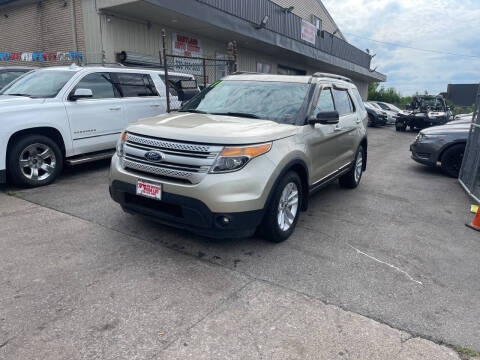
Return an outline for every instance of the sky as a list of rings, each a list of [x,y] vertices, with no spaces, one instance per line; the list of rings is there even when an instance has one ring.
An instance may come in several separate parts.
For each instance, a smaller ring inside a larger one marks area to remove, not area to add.
[[[370,54],[376,54],[372,61],[372,68],[378,67],[377,71],[387,75],[387,82],[381,85],[388,87],[394,87],[404,95],[409,95],[427,90],[430,95],[445,91],[448,83],[480,83],[480,0],[322,0],[348,42],[363,50],[370,49]],[[398,46],[382,44],[373,40],[397,44],[404,46],[479,57],[456,56],[419,51]]]

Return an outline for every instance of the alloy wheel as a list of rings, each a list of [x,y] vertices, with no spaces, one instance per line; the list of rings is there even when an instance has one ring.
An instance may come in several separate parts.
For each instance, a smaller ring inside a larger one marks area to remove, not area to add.
[[[361,175],[363,170],[363,152],[361,151],[359,151],[356,159],[355,168],[355,181],[357,184],[360,180]]]
[[[54,173],[56,166],[56,157],[54,151],[47,145],[39,143],[35,143],[26,147],[21,153],[19,159],[19,165],[21,172],[27,179],[35,181],[42,181],[47,179]]]
[[[294,182],[289,182],[285,187],[282,192],[279,203],[278,208],[277,218],[278,224],[281,230],[285,231],[289,230],[295,220],[298,210],[299,194],[297,186]]]

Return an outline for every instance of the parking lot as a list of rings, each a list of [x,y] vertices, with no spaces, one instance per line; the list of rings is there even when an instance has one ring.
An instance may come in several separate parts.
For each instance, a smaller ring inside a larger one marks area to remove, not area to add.
[[[409,339],[423,339],[480,350],[480,284],[478,280],[480,247],[479,234],[463,225],[473,216],[467,212],[470,201],[456,180],[411,161],[408,147],[415,137],[415,133],[397,133],[391,128],[369,129],[368,168],[357,190],[344,190],[334,183],[315,195],[307,212],[302,214],[295,233],[288,241],[275,245],[258,238],[226,241],[210,240],[172,229],[124,213],[108,194],[108,161],[68,168],[58,181],[47,187],[23,190],[4,186],[0,189],[12,196],[0,195],[0,264],[2,291],[0,298],[0,351],[7,359],[142,358],[271,358],[278,349],[277,358],[317,358],[312,352],[331,358],[377,358],[370,353],[355,353],[373,337],[386,348],[372,347],[380,358],[393,358],[391,351],[402,351],[402,344]],[[431,358],[440,359],[449,349],[439,347],[437,355]],[[358,332],[363,326],[372,329],[368,334]]]

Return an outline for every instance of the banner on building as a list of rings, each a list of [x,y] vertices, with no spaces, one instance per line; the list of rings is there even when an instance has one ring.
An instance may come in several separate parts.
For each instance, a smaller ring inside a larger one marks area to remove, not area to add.
[[[316,35],[317,29],[314,24],[311,23],[305,20],[302,20],[301,27],[301,39],[306,41],[314,45],[315,45],[316,41]]]
[[[38,52],[0,52],[0,61],[14,61],[31,62],[54,61],[77,61],[75,60],[83,61],[83,54],[80,52],[66,51],[68,52],[55,52],[42,51]]]
[[[174,57],[174,70],[178,72],[187,73],[195,75],[202,75],[202,61],[193,59],[194,57],[202,57],[202,50],[201,41],[197,38],[177,33],[172,33],[172,55],[191,57],[192,59]]]

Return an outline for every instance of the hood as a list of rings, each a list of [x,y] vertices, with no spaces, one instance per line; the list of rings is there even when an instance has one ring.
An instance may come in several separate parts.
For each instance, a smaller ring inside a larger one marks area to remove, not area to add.
[[[28,105],[26,106],[31,105],[40,104],[45,102],[45,99],[37,98],[39,99],[34,99],[27,97],[20,96],[0,95],[0,112],[3,112],[5,110],[10,110],[13,108],[17,108],[21,106]]]
[[[471,124],[472,123],[461,123],[451,124],[447,123],[447,124],[439,126],[430,127],[423,130],[420,132],[426,135],[436,135],[443,134],[460,133],[464,133],[468,134],[470,130]]]
[[[232,145],[251,144],[271,141],[294,135],[298,131],[298,126],[287,124],[281,124],[268,120],[254,119],[229,116],[189,113],[180,113],[164,114],[156,117],[140,120],[128,126],[127,131],[144,135],[167,139],[206,143],[213,144],[225,144]]]

